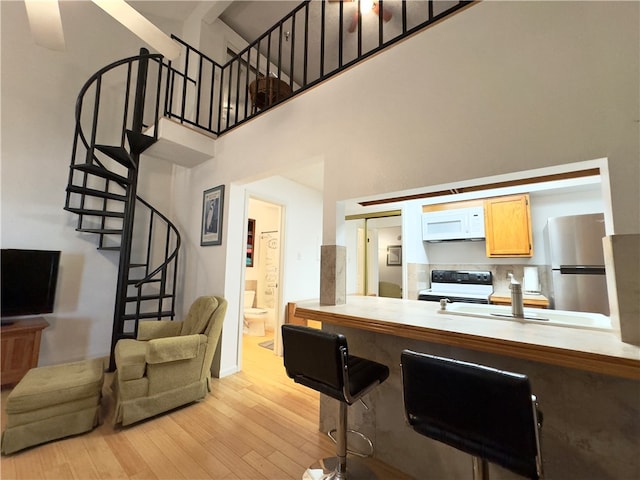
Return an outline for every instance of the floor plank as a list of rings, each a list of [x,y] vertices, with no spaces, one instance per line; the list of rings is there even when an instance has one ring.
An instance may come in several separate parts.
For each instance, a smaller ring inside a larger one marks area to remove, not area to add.
[[[0,458],[0,477],[4,480],[54,479],[58,480],[115,479],[147,480],[164,479],[277,480],[300,479],[306,467],[317,459],[334,455],[336,447],[326,434],[318,430],[319,394],[294,382],[286,376],[281,357],[258,345],[268,337],[245,337],[243,343],[243,371],[228,377],[213,380],[213,391],[205,400],[129,427],[113,427],[112,422],[114,404],[110,388],[111,374],[107,374],[102,405],[103,424],[89,433],[52,442]],[[384,480],[404,480],[408,477],[374,459],[366,459],[367,464]],[[3,390],[0,399],[4,405],[10,390]],[[3,429],[6,424],[6,415],[3,408],[0,422]]]

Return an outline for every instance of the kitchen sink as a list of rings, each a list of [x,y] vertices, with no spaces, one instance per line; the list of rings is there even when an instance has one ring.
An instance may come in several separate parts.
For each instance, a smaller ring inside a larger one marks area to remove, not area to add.
[[[455,303],[448,303],[445,310],[438,310],[438,314],[465,316],[530,323],[559,326],[583,329],[602,330],[612,330],[610,318],[603,314],[530,308],[524,308],[524,318],[512,317],[510,306],[493,305],[489,304]]]

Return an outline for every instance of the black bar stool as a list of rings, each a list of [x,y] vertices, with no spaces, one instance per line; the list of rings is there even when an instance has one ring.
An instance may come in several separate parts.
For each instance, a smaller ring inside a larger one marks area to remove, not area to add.
[[[296,382],[327,395],[339,401],[340,405],[336,439],[337,449],[337,456],[320,460],[308,468],[302,478],[343,479],[363,478],[372,479],[376,476],[362,463],[352,459],[347,469],[347,408],[385,380],[389,374],[389,367],[373,361],[349,355],[347,341],[344,335],[327,332],[304,326],[284,324],[282,330],[284,363],[287,375]]]
[[[405,412],[408,422],[416,432],[454,447],[473,456],[473,479],[485,480],[489,478],[488,462],[492,462],[527,478],[536,479],[543,478],[539,431],[542,422],[535,396],[531,394],[529,379],[526,375],[503,371],[480,365],[404,350],[401,355],[401,363]]]

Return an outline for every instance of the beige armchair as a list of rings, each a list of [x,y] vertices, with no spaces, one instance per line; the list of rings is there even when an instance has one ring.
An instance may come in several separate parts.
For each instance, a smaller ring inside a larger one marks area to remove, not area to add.
[[[204,399],[211,388],[211,365],[219,342],[227,304],[226,299],[219,297],[207,296],[198,298],[192,305],[186,318],[181,321],[146,321],[139,324],[137,339],[123,339],[117,342],[115,350],[116,373],[113,384],[116,401],[114,423],[130,424],[192,402]]]

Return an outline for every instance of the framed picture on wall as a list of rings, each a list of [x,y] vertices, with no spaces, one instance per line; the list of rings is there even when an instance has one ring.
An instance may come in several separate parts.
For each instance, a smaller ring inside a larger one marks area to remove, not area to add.
[[[224,202],[224,184],[204,191],[203,196],[202,222],[201,231],[201,246],[217,245],[221,245],[222,241],[223,210]]]
[[[387,247],[387,266],[402,266],[402,245],[391,245]]]

